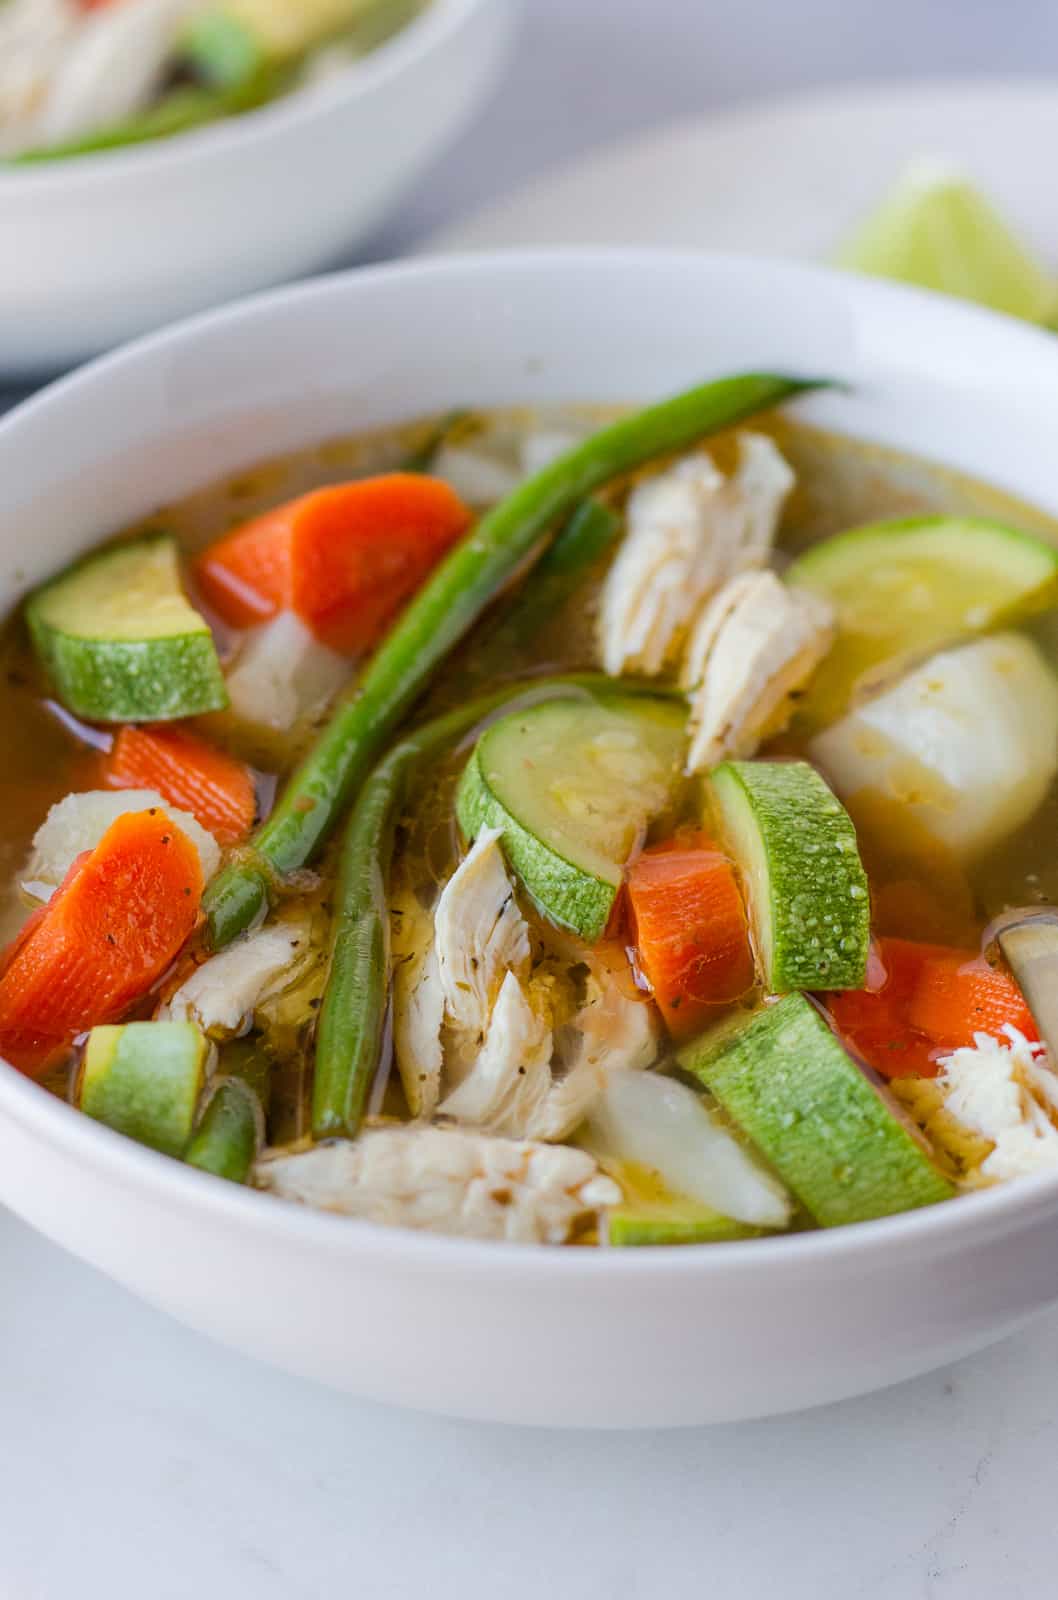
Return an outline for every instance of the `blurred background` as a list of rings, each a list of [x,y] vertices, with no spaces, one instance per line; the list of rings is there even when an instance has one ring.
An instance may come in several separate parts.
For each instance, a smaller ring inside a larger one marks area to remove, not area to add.
[[[708,5],[676,0],[525,0],[521,30],[507,77],[471,130],[433,171],[402,215],[369,243],[372,257],[392,254],[518,184],[609,140],[752,101],[861,82],[1040,75],[1058,61],[1058,8],[1048,0],[804,0],[712,0]],[[1025,149],[1024,161],[1035,166],[1043,152]]]

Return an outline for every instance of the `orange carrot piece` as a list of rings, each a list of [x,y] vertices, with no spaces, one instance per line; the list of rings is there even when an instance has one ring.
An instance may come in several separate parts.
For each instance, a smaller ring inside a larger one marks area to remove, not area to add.
[[[754,985],[754,970],[747,920],[733,865],[706,835],[685,836],[642,853],[628,870],[628,900],[634,924],[638,963],[652,990],[669,1029],[676,1037],[686,1038],[702,1028],[716,1007],[736,1001]]]
[[[116,819],[95,848],[79,857],[49,903],[33,916],[0,961],[0,1054],[30,1075],[41,1075],[77,1034],[97,1024],[116,1021],[164,974],[196,926],[203,885],[200,857],[193,843],[159,810],[126,814]]]
[[[240,628],[262,623],[283,610],[293,610],[321,641],[340,653],[357,654],[372,645],[401,606],[411,597],[446,551],[470,527],[471,513],[447,483],[420,474],[396,473],[323,488],[281,506],[237,528],[203,553],[195,567],[201,595],[227,623]]]
[[[975,1032],[997,1034],[1005,1024],[1013,1025],[1033,1041],[1038,1037],[1032,1015],[1016,982],[1007,972],[990,966],[979,953],[894,938],[882,938],[876,947],[885,976],[874,990],[831,995],[826,1003],[840,1035],[868,1064],[887,1078],[937,1075],[939,1057],[961,1047],[972,1045]]]
[[[171,805],[189,812],[225,847],[244,840],[253,826],[256,812],[256,796],[253,776],[249,767],[185,729],[177,727],[144,728],[125,725],[118,732],[104,766],[106,786],[119,789],[153,789]]]

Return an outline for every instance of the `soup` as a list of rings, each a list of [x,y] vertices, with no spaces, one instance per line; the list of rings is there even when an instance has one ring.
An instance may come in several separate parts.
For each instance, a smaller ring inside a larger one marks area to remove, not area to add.
[[[254,109],[352,64],[404,27],[423,9],[428,0],[0,0],[0,162],[40,162],[126,147],[183,133]]]
[[[777,408],[799,386],[781,378],[727,379],[635,415],[577,410],[460,414],[342,441],[256,467],[163,509],[33,593],[4,635],[6,812],[0,1050],[14,1066],[116,1130],[213,1175],[350,1217],[475,1237],[574,1245],[704,1244],[873,1219],[1058,1165],[1058,1078],[994,923],[1009,908],[1052,904],[1058,734],[1055,529],[1038,512],[927,464],[806,427]]]

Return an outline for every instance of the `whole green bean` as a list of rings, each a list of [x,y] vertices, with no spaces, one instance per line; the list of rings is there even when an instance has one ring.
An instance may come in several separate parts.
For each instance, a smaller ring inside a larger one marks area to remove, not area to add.
[[[475,639],[473,650],[444,680],[445,703],[482,692],[487,685],[526,675],[526,651],[544,628],[560,614],[584,580],[587,573],[615,541],[623,525],[620,515],[600,501],[591,498],[580,504],[498,617]]]
[[[479,676],[488,676],[494,663],[502,667],[504,657],[531,643],[540,630],[560,612],[589,570],[615,542],[622,528],[622,517],[601,501],[589,498],[578,506],[536,565],[530,577],[482,645],[482,660],[474,663]]]
[[[248,1084],[240,1078],[229,1077],[218,1080],[184,1155],[185,1163],[237,1183],[245,1183],[261,1143],[263,1116],[258,1099]]]
[[[340,860],[330,972],[319,1017],[313,1090],[312,1137],[356,1136],[380,1058],[389,993],[389,932],[388,887],[395,829],[412,777],[421,762],[435,758],[498,710],[521,698],[545,698],[588,693],[641,693],[656,696],[668,693],[656,684],[608,678],[596,673],[511,684],[422,725],[394,746],[364,783],[348,823]]]
[[[530,478],[486,515],[441,563],[372,658],[356,688],[340,704],[312,752],[290,780],[277,807],[250,847],[212,882],[204,901],[213,947],[222,947],[252,924],[266,906],[270,882],[307,864],[325,841],[366,776],[377,755],[453,646],[464,636],[514,572],[535,552],[549,532],[594,490],[653,459],[679,449],[817,384],[788,377],[750,374],[716,380],[606,427]]]

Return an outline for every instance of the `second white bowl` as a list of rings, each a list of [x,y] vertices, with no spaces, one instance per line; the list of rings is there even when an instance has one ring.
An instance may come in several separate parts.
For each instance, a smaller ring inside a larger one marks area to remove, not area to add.
[[[63,368],[169,320],[326,265],[378,226],[440,150],[460,130],[495,81],[513,37],[516,0],[434,0],[425,13],[370,56],[333,79],[292,94],[259,111],[148,145],[23,168],[0,169],[0,375],[8,377]]]

